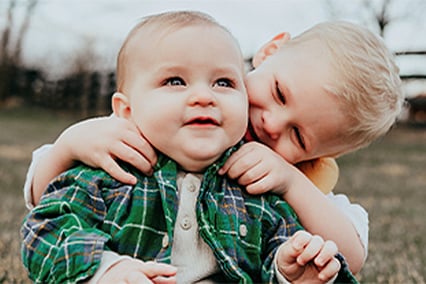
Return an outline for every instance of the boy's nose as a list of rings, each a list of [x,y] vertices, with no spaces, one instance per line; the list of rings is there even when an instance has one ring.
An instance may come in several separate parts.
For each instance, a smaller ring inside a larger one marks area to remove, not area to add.
[[[262,114],[262,118],[263,128],[264,132],[271,138],[269,139],[275,140],[279,138],[281,133],[284,131],[284,125],[280,118],[281,117],[274,116],[272,112],[268,111],[264,111]]]
[[[210,88],[206,87],[194,87],[190,92],[189,104],[192,105],[207,106],[211,105],[212,106],[216,105],[216,100],[215,96],[213,92]]]

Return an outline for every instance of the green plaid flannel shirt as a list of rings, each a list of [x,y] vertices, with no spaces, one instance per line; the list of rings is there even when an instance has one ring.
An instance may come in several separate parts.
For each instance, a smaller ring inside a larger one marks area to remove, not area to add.
[[[143,175],[126,164],[122,166],[138,177],[138,183],[134,186],[123,184],[115,180],[103,171],[81,165],[62,174],[50,184],[39,205],[28,214],[22,227],[23,242],[22,249],[22,260],[29,273],[29,277],[37,283],[72,283],[89,279],[99,267],[103,251],[112,251],[140,259],[144,261],[153,260],[170,264],[173,231],[178,209],[178,201],[176,181],[178,167],[174,161],[160,155],[154,175],[150,177]],[[260,196],[249,195],[237,184],[233,181],[218,175],[217,171],[236,148],[226,151],[222,158],[208,168],[204,175],[196,208],[196,213],[199,226],[199,233],[212,250],[223,273],[224,278],[229,282],[251,283],[256,282],[276,282],[273,261],[276,250],[289,236],[302,229],[294,212],[288,204],[275,195],[267,194]],[[343,263],[342,274],[344,279],[356,282],[342,259]],[[247,234],[239,235],[239,228],[243,223],[247,229]],[[168,235],[169,244],[163,244],[164,235]]]

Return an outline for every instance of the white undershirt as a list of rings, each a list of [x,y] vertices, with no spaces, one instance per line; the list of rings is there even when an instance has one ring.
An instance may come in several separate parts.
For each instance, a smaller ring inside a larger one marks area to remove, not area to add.
[[[177,180],[179,203],[176,222],[174,229],[173,244],[171,257],[172,259],[171,264],[178,268],[177,279],[177,283],[192,283],[207,279],[201,283],[214,283],[207,280],[210,276],[221,271],[211,249],[200,236],[196,215],[196,204],[200,189],[202,175],[196,175],[189,173],[179,172]]]

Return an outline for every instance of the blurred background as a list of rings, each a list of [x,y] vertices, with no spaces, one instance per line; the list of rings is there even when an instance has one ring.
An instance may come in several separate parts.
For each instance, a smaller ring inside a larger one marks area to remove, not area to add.
[[[171,10],[199,10],[210,14],[231,31],[239,41],[247,62],[264,43],[280,32],[286,31],[295,36],[317,23],[326,20],[346,20],[360,24],[379,34],[394,53],[401,71],[407,103],[398,123],[387,136],[367,148],[338,159],[341,170],[340,180],[335,191],[347,194],[353,202],[360,203],[370,214],[370,239],[369,256],[364,268],[357,278],[364,283],[425,283],[426,237],[425,217],[426,183],[426,0],[353,0],[349,1],[327,0],[219,0],[173,1],[119,0],[0,0],[0,221],[0,283],[25,283],[29,281],[21,264],[19,226],[27,210],[24,205],[22,189],[32,150],[43,144],[53,142],[63,129],[81,119],[111,113],[110,98],[115,89],[115,59],[123,39],[138,20],[145,15]]]

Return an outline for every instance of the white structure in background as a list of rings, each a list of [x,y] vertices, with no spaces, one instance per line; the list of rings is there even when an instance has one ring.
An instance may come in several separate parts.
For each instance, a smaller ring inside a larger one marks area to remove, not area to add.
[[[403,112],[400,118],[403,120],[418,123],[422,123],[426,124],[426,51],[421,52],[402,54],[397,55],[397,62],[400,68],[400,73],[403,80],[403,88],[407,101],[407,107]]]

